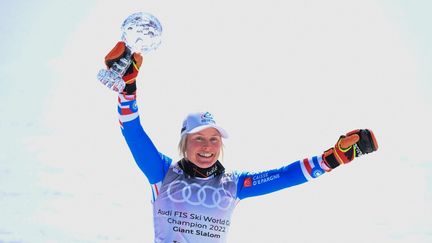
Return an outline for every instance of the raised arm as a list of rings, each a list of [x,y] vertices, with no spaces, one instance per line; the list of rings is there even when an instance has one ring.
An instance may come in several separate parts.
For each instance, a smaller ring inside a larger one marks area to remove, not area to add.
[[[118,63],[120,59],[129,57],[132,62],[122,77],[125,85],[124,90],[119,90],[118,99],[118,112],[121,129],[128,146],[138,166],[146,176],[152,185],[156,185],[162,181],[171,162],[171,159],[159,153],[155,146],[141,125],[138,111],[138,107],[136,103],[136,80],[142,61],[142,56],[137,53],[130,53],[130,51],[123,42],[119,42],[107,55],[105,58],[105,62],[108,68],[109,68]]]
[[[277,169],[256,173],[240,173],[237,186],[237,197],[240,199],[262,195],[304,183],[332,170],[342,164],[350,163],[355,158],[377,150],[378,146],[373,132],[367,129],[352,131],[340,137],[335,146],[327,150],[320,156],[315,156],[294,162],[288,165]]]
[[[237,187],[237,197],[240,199],[267,194],[273,192],[286,188],[304,183],[317,177],[325,173],[325,170],[321,167],[322,161],[320,156],[315,156],[310,158],[306,158],[302,160],[296,161],[280,168],[256,173],[245,172],[240,174]]]
[[[138,166],[146,176],[151,184],[156,184],[162,181],[171,162],[171,159],[160,153],[158,151],[153,143],[141,125],[136,102],[135,96],[119,94],[118,105],[119,120],[122,132],[122,133],[133,156]]]

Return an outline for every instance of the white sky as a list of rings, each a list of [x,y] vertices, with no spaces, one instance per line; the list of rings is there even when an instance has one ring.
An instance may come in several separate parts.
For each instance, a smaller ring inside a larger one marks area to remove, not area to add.
[[[135,165],[118,128],[115,95],[97,82],[96,74],[103,65],[103,58],[120,37],[119,25],[132,12],[147,11],[158,17],[164,28],[163,43],[157,51],[146,56],[139,79],[139,101],[142,124],[162,153],[178,159],[176,148],[181,123],[186,113],[208,109],[231,135],[226,142],[224,162],[228,168],[240,170],[260,170],[278,167],[308,156],[317,155],[332,145],[341,134],[357,128],[369,128],[375,131],[380,147],[379,151],[309,183],[269,195],[245,200],[238,205],[230,232],[230,242],[410,242],[432,242],[432,160],[428,157],[432,104],[432,58],[431,3],[427,1],[278,1],[201,1],[197,0],[167,1],[103,1],[44,1],[1,2],[0,14],[1,52],[4,56],[0,61],[0,131],[2,135],[0,159],[0,242],[151,242],[153,238],[150,192],[147,181]]]

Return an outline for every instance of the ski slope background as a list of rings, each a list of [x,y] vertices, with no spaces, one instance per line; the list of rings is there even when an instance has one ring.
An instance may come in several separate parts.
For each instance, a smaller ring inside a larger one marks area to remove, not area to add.
[[[0,94],[0,243],[60,243],[151,242],[153,238],[152,211],[150,201],[150,189],[146,179],[136,166],[122,138],[117,120],[116,95],[97,82],[96,74],[103,65],[103,58],[120,37],[119,27],[124,18],[133,12],[146,11],[158,16],[164,28],[163,43],[157,51],[146,56],[139,78],[139,101],[142,123],[161,152],[178,160],[177,145],[181,122],[187,113],[208,109],[231,135],[225,142],[224,164],[231,169],[256,171],[278,167],[305,157],[319,154],[334,144],[339,135],[356,128],[371,128],[376,134],[380,147],[378,152],[358,159],[312,182],[268,195],[242,201],[234,213],[229,242],[360,242],[424,243],[432,241],[432,161],[430,154],[432,114],[432,58],[431,3],[427,1],[284,1],[201,1],[195,0],[165,1],[118,1],[44,1],[2,2],[0,10],[1,25]]]

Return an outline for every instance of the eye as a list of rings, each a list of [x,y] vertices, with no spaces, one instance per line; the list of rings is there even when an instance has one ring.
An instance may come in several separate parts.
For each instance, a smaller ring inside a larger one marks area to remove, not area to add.
[[[204,141],[203,140],[203,138],[199,136],[200,137],[196,137],[195,140],[195,141],[200,142]]]
[[[214,144],[219,143],[220,139],[217,137],[212,137],[211,139],[210,137],[210,142]]]

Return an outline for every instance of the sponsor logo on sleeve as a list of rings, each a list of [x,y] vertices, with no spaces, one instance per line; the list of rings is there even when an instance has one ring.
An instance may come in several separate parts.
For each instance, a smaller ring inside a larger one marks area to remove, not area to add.
[[[274,174],[270,173],[258,173],[260,174],[256,174],[250,177],[245,178],[243,185],[245,187],[250,187],[258,185],[267,183],[280,178],[280,174],[278,173]]]
[[[251,187],[252,185],[252,178],[251,177],[247,177],[247,179],[246,177],[243,183],[243,186],[246,187]]]

